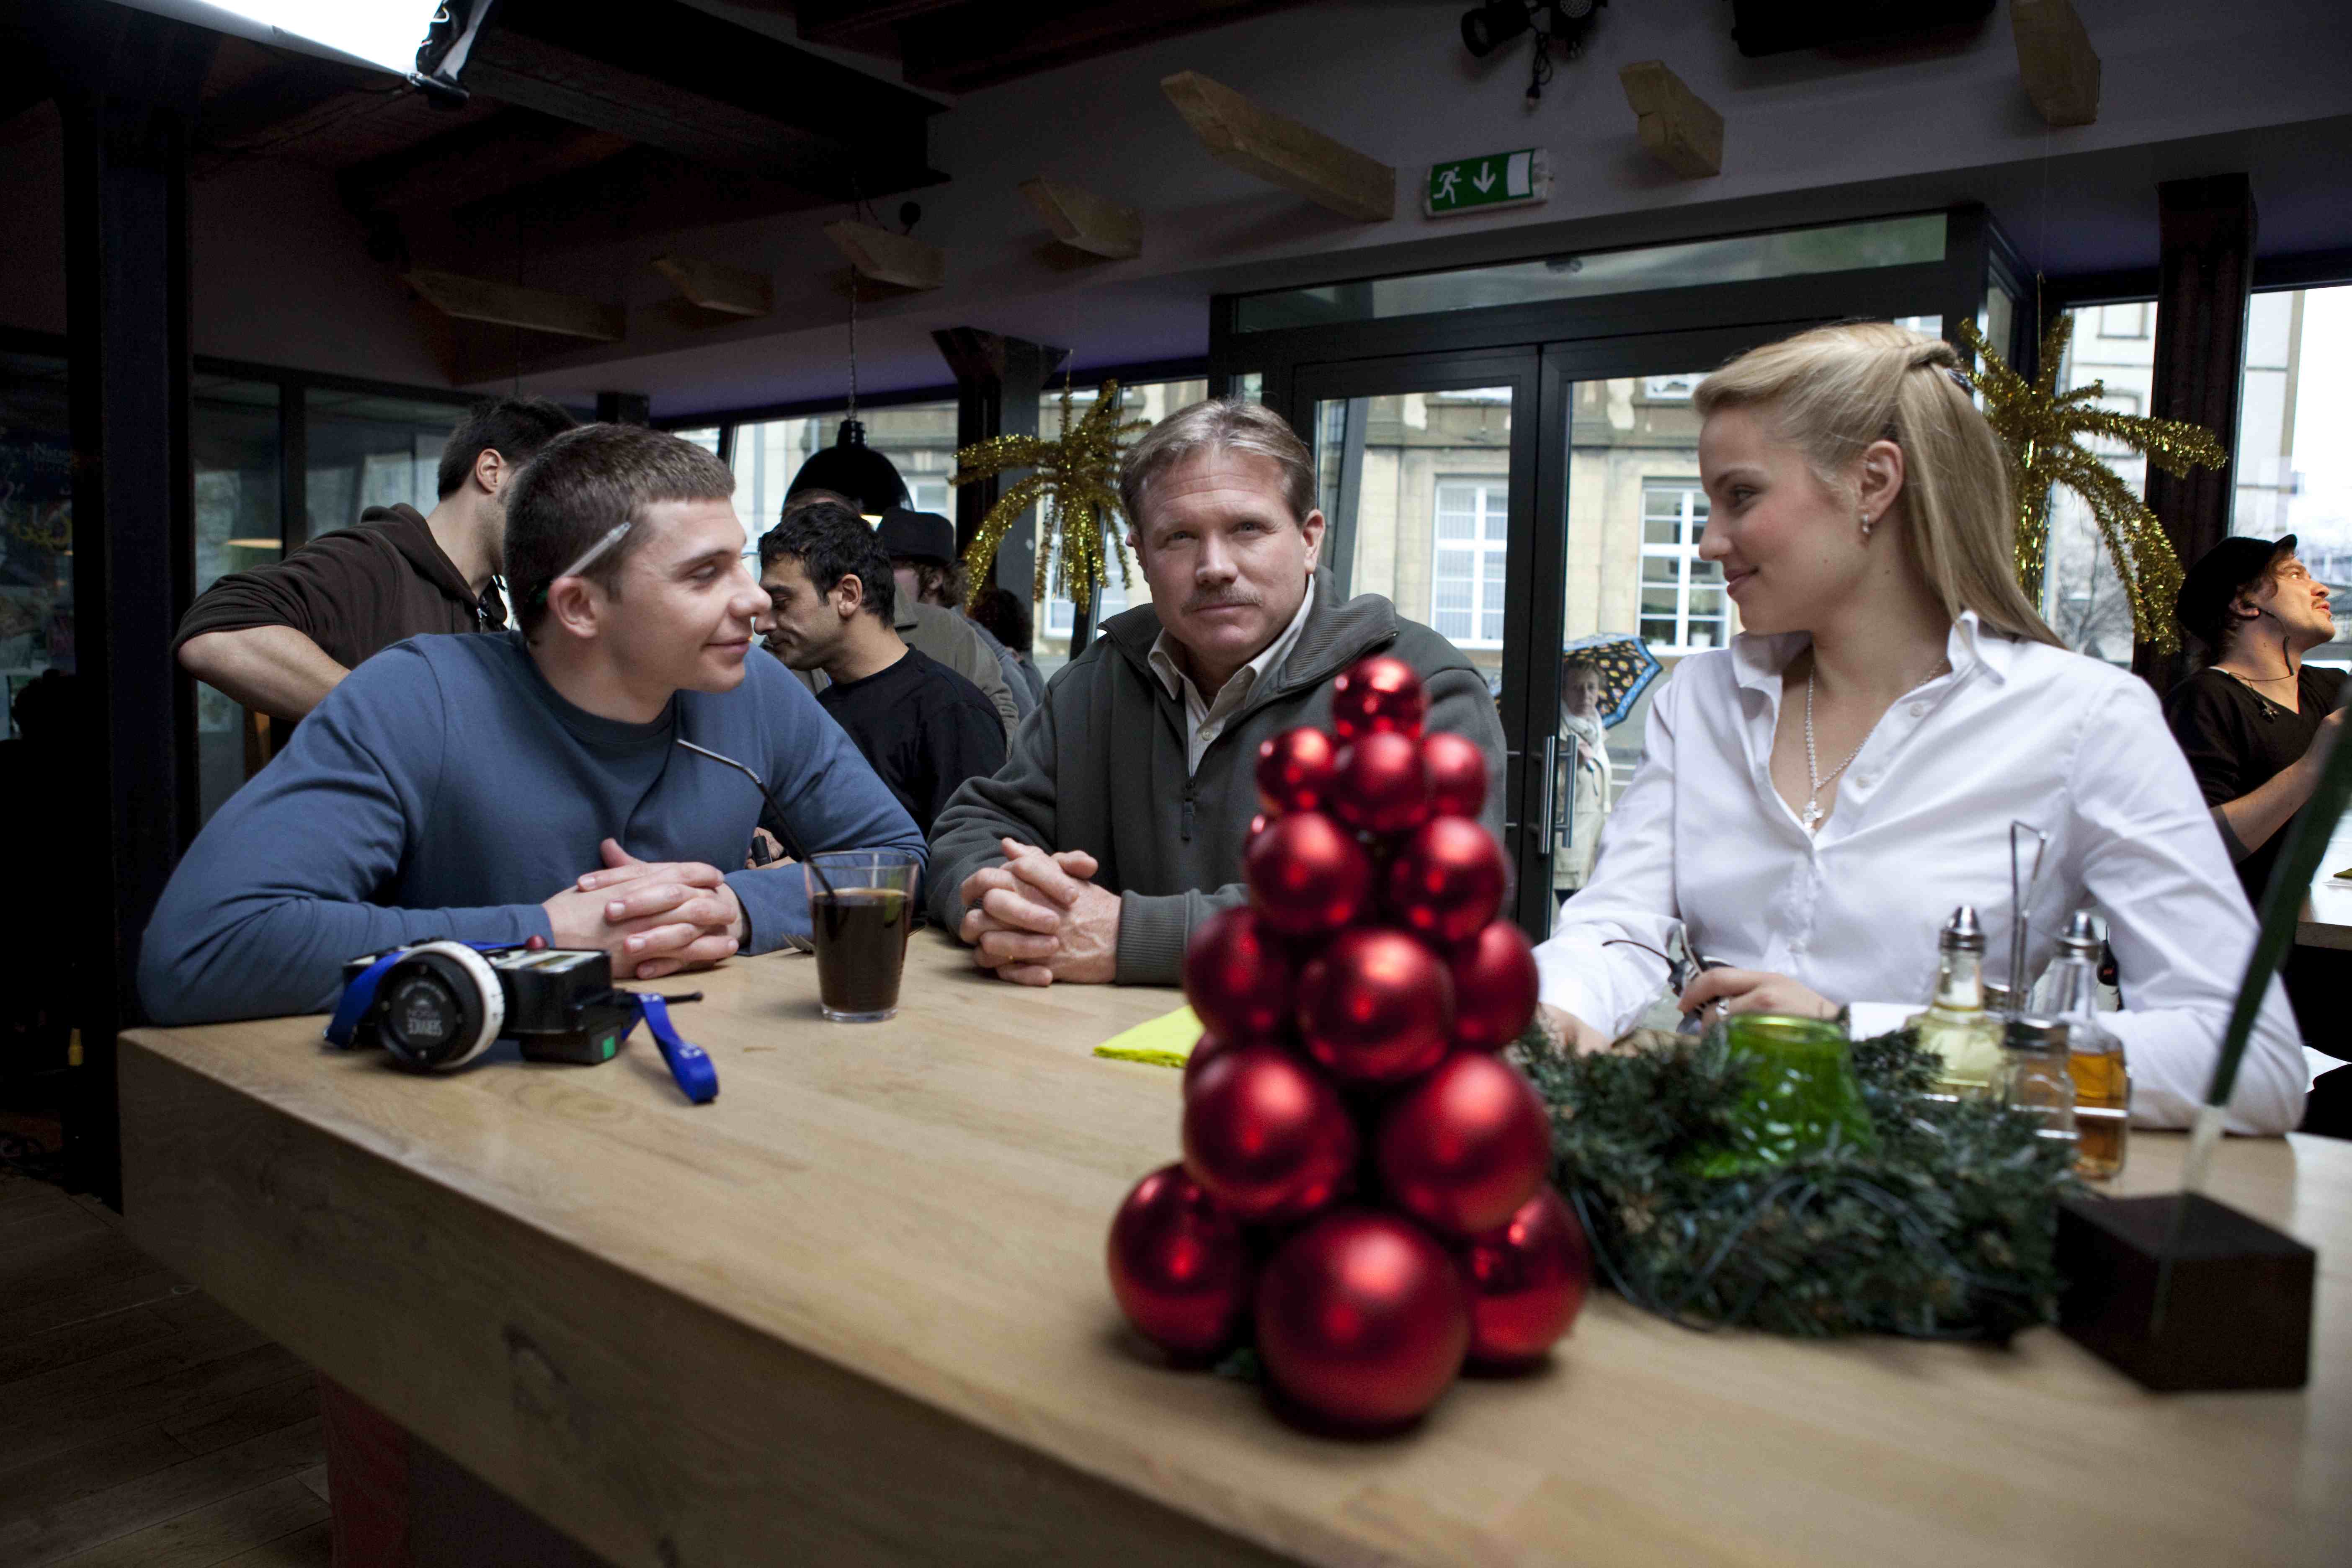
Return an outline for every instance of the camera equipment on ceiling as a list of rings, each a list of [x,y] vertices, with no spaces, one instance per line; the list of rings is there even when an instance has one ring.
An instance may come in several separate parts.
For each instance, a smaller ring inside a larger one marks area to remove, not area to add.
[[[1606,5],[1608,0],[1487,0],[1461,17],[1460,31],[1464,45],[1474,56],[1484,58],[1525,32],[1534,33],[1530,83],[1526,96],[1529,108],[1536,106],[1553,74],[1552,50],[1557,48],[1566,59],[1578,57],[1596,20],[1597,6]]]

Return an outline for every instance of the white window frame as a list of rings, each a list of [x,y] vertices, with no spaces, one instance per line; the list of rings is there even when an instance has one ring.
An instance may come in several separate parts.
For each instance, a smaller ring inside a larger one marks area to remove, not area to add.
[[[1440,477],[1434,485],[1431,515],[1429,624],[1456,647],[1466,649],[1500,649],[1503,646],[1499,618],[1505,614],[1507,598],[1507,534],[1508,483],[1507,475]],[[1442,582],[1439,556],[1447,551],[1466,551],[1471,558],[1469,618],[1473,631],[1481,627],[1488,612],[1498,617],[1496,637],[1453,637],[1439,625],[1438,592]],[[1448,489],[1473,491],[1471,513],[1475,534],[1468,540],[1448,540],[1440,531]],[[1504,563],[1502,572],[1490,578],[1486,573],[1488,557]]]
[[[1686,654],[1727,646],[1732,630],[1728,595],[1721,596],[1722,614],[1699,619],[1717,627],[1717,641],[1695,647],[1690,642],[1692,617],[1690,605],[1693,586],[1720,589],[1719,584],[1693,584],[1693,568],[1698,558],[1698,540],[1707,521],[1707,500],[1698,480],[1655,476],[1642,479],[1641,527],[1643,561],[1664,559],[1675,562],[1675,641],[1665,644],[1649,643],[1654,652],[1670,655]],[[1668,492],[1679,495],[1679,543],[1654,543],[1648,538],[1653,496]],[[1645,569],[1636,583],[1637,595],[1644,595],[1663,584],[1651,582]],[[1641,605],[1637,598],[1636,625],[1660,617]]]

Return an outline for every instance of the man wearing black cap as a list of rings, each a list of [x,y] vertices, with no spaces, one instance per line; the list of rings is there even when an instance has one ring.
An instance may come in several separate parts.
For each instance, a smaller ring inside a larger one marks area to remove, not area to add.
[[[2311,796],[2326,757],[2344,727],[2344,673],[2306,664],[2304,657],[2336,636],[2327,591],[2295,557],[2294,534],[2273,541],[2237,536],[2222,541],[2190,567],[2176,603],[2178,619],[2207,651],[2205,667],[2173,689],[2166,703],[2167,719],[2201,787],[2250,901],[2259,906],[2296,815]],[[2322,1027],[2313,954],[2298,948],[2283,973],[2307,1041],[2326,1047],[2341,1031]]]
[[[1023,719],[1034,710],[1037,702],[1013,652],[984,626],[962,614],[969,584],[956,560],[954,524],[943,515],[895,508],[884,514],[877,531],[892,562],[899,603],[945,610],[965,621],[990,648]]]
[[[895,595],[894,629],[907,645],[971,681],[998,712],[1008,743],[1034,704],[1027,704],[1025,689],[1017,698],[989,638],[958,608],[947,608],[919,602],[916,594],[901,590]],[[953,527],[942,517],[895,509],[884,514],[876,532],[887,553],[896,557],[893,540],[905,538],[908,527],[902,522],[894,530],[892,518],[926,519],[946,531],[948,551],[952,552]],[[835,492],[812,488],[789,495],[782,512],[786,522],[805,507],[830,502],[858,510],[856,505]],[[827,679],[821,669],[795,670],[812,689],[821,692]],[[926,550],[933,547],[925,534],[915,540]],[[762,585],[772,590],[777,586],[763,571]],[[772,638],[770,651],[782,654]],[[896,571],[895,577],[903,583],[906,574]]]

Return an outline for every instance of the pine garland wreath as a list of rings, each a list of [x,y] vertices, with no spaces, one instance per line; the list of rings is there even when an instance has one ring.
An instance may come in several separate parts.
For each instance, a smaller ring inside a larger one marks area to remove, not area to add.
[[[2030,383],[1996,354],[1972,321],[1958,323],[1962,342],[1982,363],[1963,373],[1984,396],[1987,419],[2004,440],[2017,515],[2014,549],[2020,579],[2030,601],[2041,599],[2047,551],[2051,489],[2063,485],[2083,497],[2099,528],[2133,611],[2135,637],[2169,652],[2179,645],[2172,607],[2184,573],[2158,516],[2077,437],[2095,434],[2122,443],[2179,478],[2196,466],[2223,467],[2229,456],[2210,432],[2192,423],[2122,414],[2095,405],[2105,391],[2102,381],[2059,392],[2054,384],[2073,331],[2073,318],[2063,311],[2053,321],[2042,345],[2040,375]]]
[[[2054,1265],[2055,1198],[2074,1186],[2071,1144],[2039,1137],[2032,1117],[1988,1103],[1931,1101],[1932,1061],[1908,1030],[1854,1043],[1852,1059],[1877,1138],[1874,1148],[1830,1147],[1759,1174],[1712,1179],[1698,1173],[1698,1153],[1720,1144],[1747,1072],[1720,1045],[1680,1038],[1641,1051],[1560,1058],[1522,1043],[1532,1079],[1553,1110],[1557,1182],[1580,1213],[1603,1277],[1632,1301],[1685,1327],[1748,1327],[1807,1338],[1874,1331],[1927,1338],[1998,1340],[2053,1318],[2060,1282]]]
[[[1066,383],[1061,394],[1061,437],[1054,441],[1030,436],[1000,436],[959,449],[950,485],[961,486],[1024,467],[1034,471],[1007,489],[988,512],[963,559],[971,584],[968,610],[992,580],[990,569],[1006,531],[1033,505],[1044,502],[1032,598],[1039,603],[1046,599],[1050,572],[1052,591],[1084,610],[1097,586],[1108,584],[1107,555],[1116,552],[1124,587],[1133,586],[1126,553],[1117,542],[1115,523],[1121,511],[1118,488],[1125,438],[1150,427],[1148,420],[1121,422],[1124,396],[1117,381],[1106,381],[1084,416],[1074,417],[1072,389]]]

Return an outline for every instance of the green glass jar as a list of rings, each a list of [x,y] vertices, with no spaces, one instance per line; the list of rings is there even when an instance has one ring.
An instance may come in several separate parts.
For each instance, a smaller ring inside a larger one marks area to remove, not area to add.
[[[1851,1062],[1849,1040],[1840,1025],[1826,1020],[1760,1014],[1736,1015],[1709,1032],[1714,1047],[1752,1065],[1749,1082],[1727,1124],[1725,1143],[1707,1152],[1699,1163],[1700,1173],[1715,1177],[1751,1173],[1823,1149],[1833,1140],[1847,1146],[1871,1147],[1876,1140]]]

